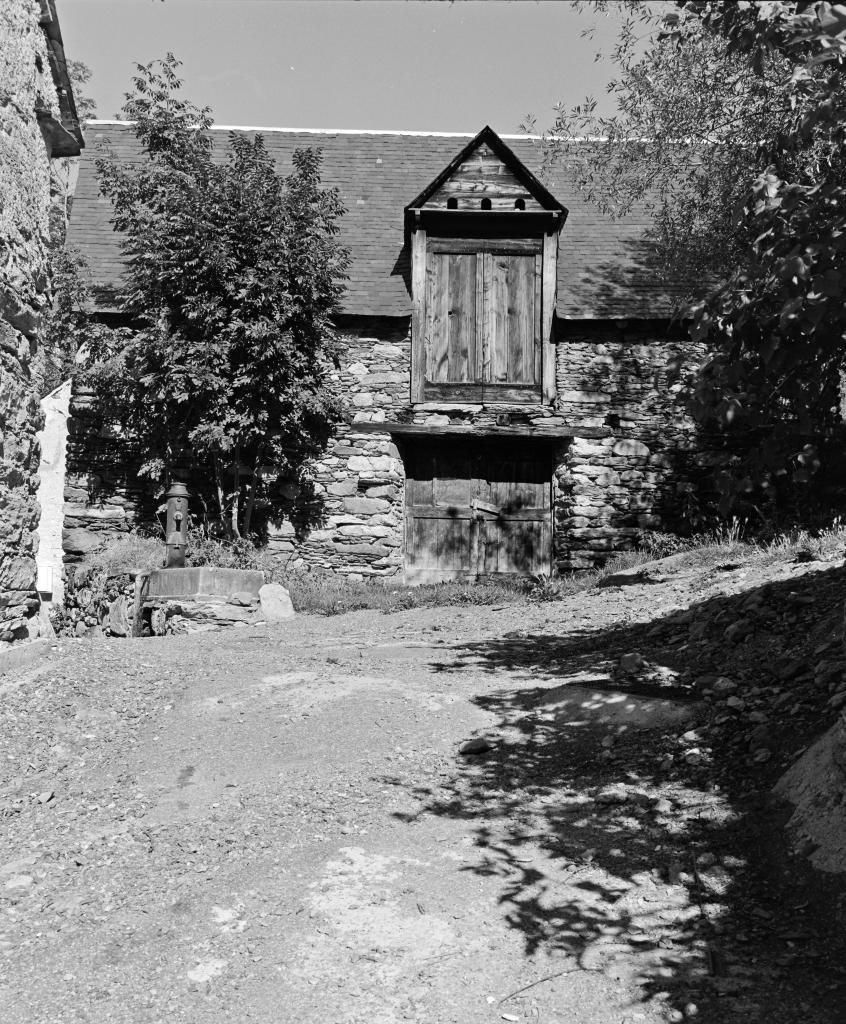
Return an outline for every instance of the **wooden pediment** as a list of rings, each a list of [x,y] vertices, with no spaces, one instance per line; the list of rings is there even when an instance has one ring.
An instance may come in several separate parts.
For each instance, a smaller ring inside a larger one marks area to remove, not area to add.
[[[543,186],[490,127],[486,126],[454,159],[434,181],[406,208],[407,212],[456,210],[464,213],[524,211],[538,213],[548,212],[566,216],[566,210]]]

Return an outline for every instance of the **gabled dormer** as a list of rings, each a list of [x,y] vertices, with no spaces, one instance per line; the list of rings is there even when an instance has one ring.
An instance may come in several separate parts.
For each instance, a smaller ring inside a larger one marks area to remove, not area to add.
[[[555,395],[555,364],[551,330],[555,299],[558,234],[568,213],[489,126],[484,128],[405,210],[406,227],[411,239],[413,316],[411,401],[542,404],[552,402]]]

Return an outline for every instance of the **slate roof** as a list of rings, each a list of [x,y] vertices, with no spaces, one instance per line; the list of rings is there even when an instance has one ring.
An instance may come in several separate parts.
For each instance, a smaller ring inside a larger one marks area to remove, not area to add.
[[[294,149],[319,146],[323,151],[322,182],[338,187],[347,210],[342,222],[341,237],[352,253],[352,265],[343,309],[345,313],[372,316],[400,316],[410,314],[409,255],[404,243],[403,208],[436,177],[466,144],[472,135],[277,129],[232,129],[217,127],[212,130],[217,151],[223,154],[231,129],[250,135],[260,131],[282,174],[289,172]],[[543,179],[547,188],[570,212],[560,236],[557,315],[564,319],[659,318],[672,314],[672,297],[650,267],[649,248],[643,237],[650,220],[644,209],[612,222],[581,197],[563,169]],[[140,157],[140,149],[130,124],[96,121],[87,124],[87,147],[82,156],[67,243],[81,251],[89,263],[100,308],[114,307],[121,266],[118,238],[109,222],[111,206],[99,193],[94,161],[106,146],[125,162]],[[540,175],[541,141],[520,136],[506,136],[510,148],[532,173]]]

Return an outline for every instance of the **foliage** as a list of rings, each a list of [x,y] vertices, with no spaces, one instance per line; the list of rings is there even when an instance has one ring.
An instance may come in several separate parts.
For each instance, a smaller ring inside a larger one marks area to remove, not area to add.
[[[209,132],[211,112],[180,97],[179,63],[170,53],[164,60],[137,66],[133,92],[127,95],[122,114],[133,123],[145,157],[140,163],[121,163],[113,153],[97,159],[101,190],[110,200],[127,267],[123,309],[139,323],[130,336],[93,346],[90,376],[106,412],[146,455],[143,472],[163,483],[188,452],[196,469],[214,479],[220,513],[233,537],[249,532],[268,477],[307,478],[310,461],[324,449],[339,413],[339,402],[329,389],[327,368],[335,347],[334,317],[350,257],[336,237],[343,208],[337,190],[320,188],[320,151],[297,150],[290,177],[280,177],[262,139],[231,134],[225,159],[216,158]],[[241,482],[247,464],[248,486]]]
[[[823,3],[783,2],[731,4],[683,0],[675,6],[628,2],[629,14],[613,57],[621,70],[610,87],[620,111],[612,118],[596,118],[592,99],[571,110],[560,109],[548,143],[548,160],[570,160],[583,190],[614,217],[640,206],[653,214],[656,264],[667,280],[685,279],[692,338],[707,342],[712,354],[699,375],[690,403],[700,421],[741,442],[718,481],[724,512],[759,489],[774,500],[787,482],[803,484],[820,465],[815,440],[830,435],[840,422],[838,403],[844,333],[844,180],[843,149],[846,108],[842,71],[846,40],[846,14],[840,6]],[[601,136],[608,141],[588,147],[567,144],[566,136]]]
[[[92,77],[92,70],[81,60],[68,60],[67,65],[68,75],[71,82],[76,109],[79,120],[83,122],[96,116],[96,101],[82,91]]]
[[[50,268],[52,303],[43,320],[37,367],[39,391],[43,396],[77,373],[80,360],[87,348],[113,342],[120,336],[92,317],[92,304],[89,283],[89,271],[83,256],[78,251],[61,244],[50,250]]]
[[[571,109],[558,103],[554,122],[545,140],[546,169],[565,162],[581,191],[607,215],[618,218],[634,211],[650,214],[657,272],[672,286],[682,281],[689,295],[705,281],[721,279],[732,269],[747,239],[738,234],[735,214],[755,167],[760,137],[779,131],[789,110],[789,101],[779,84],[785,71],[785,61],[770,60],[758,76],[746,56],[733,51],[726,41],[707,31],[698,20],[686,25],[683,44],[668,30],[667,19],[675,26],[677,14],[668,14],[666,4],[630,3],[612,57],[619,75],[608,87],[619,108],[615,116],[598,116],[596,100],[590,97]]]

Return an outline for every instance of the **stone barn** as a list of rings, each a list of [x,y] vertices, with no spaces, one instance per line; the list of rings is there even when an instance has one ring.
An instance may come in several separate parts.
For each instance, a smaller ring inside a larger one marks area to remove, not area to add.
[[[270,527],[269,550],[290,561],[359,578],[396,575],[418,582],[504,573],[547,574],[590,567],[633,543],[639,533],[674,524],[683,513],[697,456],[697,435],[667,370],[671,360],[691,367],[698,355],[671,316],[674,303],[653,267],[644,210],[612,222],[582,200],[563,166],[540,178],[543,149],[538,138],[500,136],[487,126],[475,137],[425,133],[259,129],[283,173],[297,147],[321,148],[324,183],[338,187],[347,207],[341,234],[353,257],[340,323],[346,355],[337,372],[348,410],[336,438],[316,467],[308,517],[292,492],[289,513]],[[84,394],[73,401],[66,495],[65,558],[77,558],[111,532],[129,529],[142,513],[142,490],[126,465],[93,426]],[[93,159],[99,142],[129,161],[139,150],[130,125],[99,121],[88,126],[89,151],[81,166],[69,241],[89,260],[101,316],[117,323],[121,265],[118,241],[109,224],[110,204],[99,195]],[[230,132],[256,130],[215,128],[215,145],[224,150]]]

